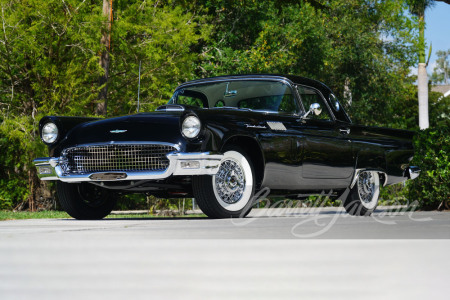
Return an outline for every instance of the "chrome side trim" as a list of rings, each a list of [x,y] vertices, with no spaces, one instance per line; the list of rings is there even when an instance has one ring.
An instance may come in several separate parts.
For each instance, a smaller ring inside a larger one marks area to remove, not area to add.
[[[174,168],[173,175],[215,175],[219,169],[220,163],[223,157],[223,154],[213,154],[209,152],[203,153],[174,153],[167,155],[171,163],[169,164],[175,166]],[[182,162],[187,162],[190,161],[199,161],[201,166],[197,169],[184,169],[180,166]]]
[[[267,125],[269,126],[271,130],[278,131],[285,131],[287,130],[283,123],[282,122],[268,121],[267,120]]]
[[[153,171],[149,172],[141,171],[115,172],[98,172],[82,174],[73,174],[65,175],[59,164],[60,158],[38,158],[33,161],[34,165],[38,168],[38,177],[42,180],[59,180],[65,182],[102,181],[140,180],[152,180],[163,179],[173,175],[175,176],[180,175],[215,175],[219,168],[223,155],[209,152],[193,153],[183,153],[173,152],[166,155],[170,162],[169,166],[166,170],[160,171]],[[199,168],[181,168],[181,162],[199,161]],[[39,167],[50,168],[51,172],[48,174],[39,174]],[[122,176],[108,176],[111,174],[120,174]]]

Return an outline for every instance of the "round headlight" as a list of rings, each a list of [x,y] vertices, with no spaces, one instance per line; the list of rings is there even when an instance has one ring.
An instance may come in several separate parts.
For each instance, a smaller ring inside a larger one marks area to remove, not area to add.
[[[45,124],[42,129],[42,140],[46,143],[50,144],[56,141],[58,137],[58,130],[57,126],[53,123],[50,122]]]
[[[182,133],[185,137],[189,138],[193,138],[197,137],[200,132],[201,126],[200,120],[195,116],[189,116],[184,119],[184,120],[182,124]]]

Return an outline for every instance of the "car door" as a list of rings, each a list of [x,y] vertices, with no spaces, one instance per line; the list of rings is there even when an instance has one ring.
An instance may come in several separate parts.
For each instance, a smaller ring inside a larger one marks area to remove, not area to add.
[[[323,111],[318,116],[311,112],[305,117],[300,118],[296,129],[301,133],[299,137],[299,148],[298,150],[301,154],[302,165],[301,170],[302,188],[331,188],[346,187],[348,184],[348,179],[352,176],[354,168],[354,159],[351,140],[348,138],[350,128],[336,121],[332,113],[319,90],[307,86],[297,85],[297,90],[305,110],[308,110],[311,104],[318,103]]]

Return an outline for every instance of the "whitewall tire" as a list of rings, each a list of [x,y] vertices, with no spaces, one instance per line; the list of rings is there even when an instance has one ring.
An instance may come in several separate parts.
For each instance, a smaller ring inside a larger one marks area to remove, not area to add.
[[[380,181],[378,172],[374,171],[361,171],[358,175],[358,177],[355,184],[351,190],[348,196],[344,201],[344,206],[347,212],[352,215],[363,216],[369,216],[374,211],[378,204],[378,200],[380,192]]]
[[[206,215],[215,218],[243,217],[248,214],[252,206],[253,197],[255,189],[255,176],[253,167],[251,161],[243,150],[237,146],[226,148],[217,174],[212,176],[194,176],[193,181],[193,192],[199,206]]]

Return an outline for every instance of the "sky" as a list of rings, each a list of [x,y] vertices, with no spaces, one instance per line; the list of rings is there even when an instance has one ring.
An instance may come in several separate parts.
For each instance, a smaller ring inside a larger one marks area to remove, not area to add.
[[[426,27],[425,36],[428,47],[432,42],[432,54],[429,65],[427,69],[428,73],[431,74],[435,65],[435,62],[437,58],[436,51],[441,50],[450,50],[450,5],[445,3],[436,1],[434,6],[426,11],[425,15]],[[427,56],[429,47],[427,50]]]

